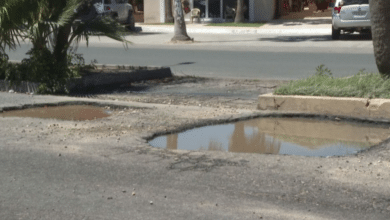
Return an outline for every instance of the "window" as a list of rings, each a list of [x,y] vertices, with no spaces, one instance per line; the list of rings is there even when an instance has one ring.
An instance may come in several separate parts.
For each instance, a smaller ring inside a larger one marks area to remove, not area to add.
[[[206,17],[205,12],[206,14],[206,1],[204,0],[194,0],[194,4],[193,2],[194,8],[196,8],[200,9],[200,16],[201,18],[205,18]]]
[[[111,4],[111,0],[104,0],[104,4]]]

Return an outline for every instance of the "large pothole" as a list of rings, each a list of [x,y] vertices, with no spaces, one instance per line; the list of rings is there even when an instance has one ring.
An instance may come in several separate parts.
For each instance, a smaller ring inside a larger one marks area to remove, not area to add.
[[[353,154],[366,149],[387,139],[390,135],[389,125],[383,124],[362,123],[340,120],[342,121],[321,120],[313,118],[260,118],[228,124],[201,127],[189,130],[176,134],[171,134],[155,138],[149,142],[152,146],[161,148],[202,151],[217,151],[266,154],[282,154],[323,157],[330,156],[339,156]]]

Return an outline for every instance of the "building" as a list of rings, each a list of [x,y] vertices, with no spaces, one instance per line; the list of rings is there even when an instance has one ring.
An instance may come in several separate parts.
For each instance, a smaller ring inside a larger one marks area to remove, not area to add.
[[[225,13],[228,8],[235,8],[238,0],[186,0],[189,4],[191,9],[196,8],[200,9],[201,13],[201,22],[230,22],[233,20],[231,18],[227,18]],[[244,0],[244,4],[248,7],[244,15],[245,19],[249,22],[259,22],[270,21],[276,17],[280,10],[281,0]],[[166,18],[166,14],[167,0],[144,0],[144,23],[165,23]],[[190,13],[185,16],[185,21],[190,21]]]

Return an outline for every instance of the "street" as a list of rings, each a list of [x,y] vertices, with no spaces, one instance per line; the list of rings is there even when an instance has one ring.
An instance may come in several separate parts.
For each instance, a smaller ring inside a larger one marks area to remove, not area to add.
[[[187,44],[172,44],[168,43],[173,35],[169,33],[142,33],[134,36],[130,35],[125,38],[132,42],[128,50],[124,49],[123,44],[104,37],[91,37],[88,49],[85,42],[81,42],[77,52],[83,54],[86,62],[89,63],[95,59],[101,64],[124,64],[144,66],[169,66],[174,74],[181,75],[189,75],[207,77],[212,77],[260,79],[295,79],[307,77],[315,73],[315,68],[322,64],[332,70],[334,76],[346,76],[355,74],[362,69],[373,72],[377,72],[373,51],[372,41],[368,35],[361,35],[342,36],[342,40],[332,41],[329,35],[318,34],[301,36],[293,35],[237,35],[215,34],[189,34],[195,39],[195,43]],[[9,53],[10,60],[20,60],[28,56],[24,55],[29,48],[29,44],[22,44],[18,50]]]
[[[74,96],[61,96],[0,92],[0,112],[11,112],[19,107],[40,106],[45,108],[60,104],[99,105],[110,117],[83,121],[21,117],[0,117],[0,220],[63,220],[112,220],[133,219],[146,220],[245,219],[284,220],[364,220],[369,219],[388,220],[390,212],[390,176],[388,171],[390,166],[390,145],[388,139],[366,151],[346,156],[312,157],[279,154],[235,153],[221,150],[199,151],[171,150],[153,147],[148,142],[157,136],[186,131],[196,127],[216,125],[257,117],[287,117],[283,112],[257,110],[258,95],[271,93],[281,83],[281,79],[296,79],[313,75],[317,66],[323,64],[333,71],[334,76],[345,76],[356,74],[361,68],[377,73],[371,37],[357,35],[343,36],[337,41],[332,41],[327,26],[321,33],[303,34],[208,34],[190,33],[196,42],[172,44],[168,41],[174,36],[170,33],[146,32],[125,37],[133,43],[126,51],[122,44],[104,37],[90,37],[88,49],[82,41],[77,52],[82,53],[87,64],[95,59],[101,64],[121,64],[145,66],[169,66],[174,74],[217,78],[180,77],[131,83],[112,92]],[[31,45],[24,42],[18,50],[9,53],[10,60],[22,60]],[[252,139],[254,133],[242,128],[244,134]],[[339,117],[335,123],[345,123],[350,122]],[[359,135],[364,139],[369,139],[366,135]]]

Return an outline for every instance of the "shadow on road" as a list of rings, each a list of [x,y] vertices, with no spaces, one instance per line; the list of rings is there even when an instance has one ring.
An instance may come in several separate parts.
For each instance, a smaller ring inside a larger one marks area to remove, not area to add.
[[[331,39],[331,35],[316,35],[314,36],[280,36],[265,38],[260,38],[259,41],[263,41],[282,42],[293,42],[314,41],[335,41]],[[339,40],[342,41],[365,41],[372,40],[372,38],[370,34],[342,34]]]
[[[165,34],[161,32],[144,32],[140,31],[142,32],[127,32],[126,31],[125,36],[132,36],[130,35],[136,36],[151,35]]]

